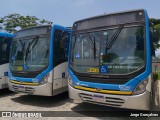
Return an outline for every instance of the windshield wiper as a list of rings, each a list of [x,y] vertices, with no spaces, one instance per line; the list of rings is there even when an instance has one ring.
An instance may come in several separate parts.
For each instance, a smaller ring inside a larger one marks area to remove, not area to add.
[[[88,39],[89,38],[88,40],[87,38],[88,43],[90,44],[92,49],[93,49],[94,57],[94,61],[96,58],[96,49],[95,36],[93,41],[92,39],[88,33],[86,31],[85,33]]]
[[[17,39],[20,41],[22,48],[22,52],[24,53],[25,49],[25,41],[23,44],[22,40],[19,39],[21,38]]]
[[[75,34],[75,41],[72,47],[73,47],[74,50],[75,46],[77,39],[77,38]]]
[[[93,51],[94,49],[93,53],[94,51],[94,61],[96,58],[96,48],[95,37],[94,38],[94,46]]]
[[[120,25],[117,29],[116,32],[115,32],[107,43],[106,47],[107,49],[111,48],[114,43],[118,37],[124,27],[124,25]]]
[[[39,38],[39,36],[35,36],[37,37],[34,37],[32,41],[30,42],[29,43],[26,50],[25,55],[25,62],[27,58],[29,53],[30,53],[31,49],[30,47],[32,46],[33,49],[34,47],[37,43]],[[32,45],[33,43],[33,47]]]
[[[76,35],[74,35],[75,39],[73,46],[70,47],[74,47],[71,49],[73,49],[71,55],[72,53],[72,61],[73,63],[74,54],[73,56],[73,51],[75,48],[75,46],[77,39]]]

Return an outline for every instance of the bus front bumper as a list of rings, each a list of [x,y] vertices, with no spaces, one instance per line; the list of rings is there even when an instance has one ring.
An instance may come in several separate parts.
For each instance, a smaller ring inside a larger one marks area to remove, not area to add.
[[[96,104],[108,106],[113,107],[124,108],[128,109],[145,110],[149,110],[150,106],[150,93],[148,92],[147,91],[142,94],[138,95],[116,95],[106,94],[90,92],[76,89],[69,85],[68,84],[69,93],[69,97],[72,99],[85,102]]]
[[[51,83],[47,83],[43,85],[31,86],[33,85],[24,85],[12,83],[10,81],[8,82],[9,90],[10,90],[14,92],[19,92],[28,94],[33,95],[49,96],[52,96],[52,84]]]

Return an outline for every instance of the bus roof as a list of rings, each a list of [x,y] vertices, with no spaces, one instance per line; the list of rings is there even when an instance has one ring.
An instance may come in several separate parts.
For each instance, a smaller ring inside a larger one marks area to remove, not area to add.
[[[122,11],[113,13],[105,14],[97,16],[91,17],[74,22],[73,26],[73,30],[78,30],[87,29],[87,27],[91,27],[89,28],[96,27],[101,27],[106,25],[107,22],[109,26],[110,25],[113,25],[122,24],[126,22],[132,22],[143,21],[144,19],[144,15],[138,16],[139,12],[145,13],[143,12],[147,11],[143,9],[136,9],[138,10],[134,10]],[[77,26],[80,26],[78,29]]]
[[[48,27],[52,25],[47,24],[49,25],[42,25],[34,26],[22,29],[17,31],[16,33],[19,32],[30,29],[38,28],[43,27]]]
[[[63,27],[69,30],[70,29],[73,27],[65,27],[60,25],[54,24],[48,24],[46,25],[41,25],[30,27],[23,29],[22,29],[16,32],[19,32],[30,29],[38,28],[45,27],[49,27],[50,26],[51,27],[56,26]]]
[[[141,11],[145,11],[145,9],[136,9],[132,10],[129,10],[116,12],[105,14],[107,13],[105,13],[101,15],[91,17],[79,20],[74,23],[83,21],[87,20],[101,17],[106,16],[112,15],[121,14],[128,13]]]
[[[71,28],[62,26],[61,25],[51,24],[53,25],[49,24],[47,25],[42,25],[30,27],[20,30],[15,33],[15,37],[20,37],[29,36],[43,34],[48,34],[49,32],[49,28],[51,31],[51,27],[55,27],[61,29],[68,30],[66,31],[71,32]],[[24,35],[21,33],[26,33]],[[37,28],[40,28],[38,31]]]
[[[10,33],[4,32],[0,32],[0,36],[3,37],[13,37],[15,35]]]

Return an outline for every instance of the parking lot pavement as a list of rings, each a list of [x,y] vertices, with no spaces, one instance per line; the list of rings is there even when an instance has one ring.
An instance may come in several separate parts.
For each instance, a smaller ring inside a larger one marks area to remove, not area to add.
[[[21,93],[15,93],[8,91],[10,90],[4,89],[6,90],[0,90],[0,111],[34,111],[32,112],[41,111],[48,111],[47,113],[49,116],[53,116],[54,113],[49,111],[58,111],[59,111],[59,115],[56,117],[49,117],[41,118],[43,120],[54,120],[52,119],[61,120],[110,120],[110,119],[114,120],[118,120],[127,119],[125,120],[131,119],[129,120],[135,119],[126,117],[124,118],[115,116],[116,111],[126,111],[125,109],[121,109],[108,107],[104,106],[97,105],[85,103],[81,103],[73,102],[73,101],[69,99],[68,94],[67,92],[56,96],[50,97],[40,96],[36,96],[28,95]],[[107,113],[105,114],[109,114],[113,117],[103,117],[104,113],[101,117],[101,112],[104,111]],[[146,118],[149,120],[157,120],[160,118]],[[13,118],[4,118],[1,120],[10,120],[15,119]],[[38,120],[39,118],[29,118],[32,120]],[[23,118],[15,118],[17,120],[23,120]],[[85,111],[92,111],[91,113],[83,112]],[[143,118],[139,118],[137,119],[144,120],[144,118]],[[66,117],[63,116],[66,116],[66,114],[70,115]],[[107,111],[109,111],[114,111],[111,113]],[[159,85],[160,83],[160,82],[158,83]]]

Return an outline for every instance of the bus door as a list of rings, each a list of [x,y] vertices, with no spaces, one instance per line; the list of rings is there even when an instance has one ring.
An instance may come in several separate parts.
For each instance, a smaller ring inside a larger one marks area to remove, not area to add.
[[[53,59],[54,63],[53,61],[54,70],[53,73],[54,71],[53,84],[53,90],[57,90],[58,92],[62,92],[61,89],[66,86],[67,86],[67,78],[68,74],[67,69],[68,65],[67,61],[68,55],[68,48],[66,47],[67,45],[67,37],[65,37],[66,32],[59,30],[55,30],[54,34],[54,38],[53,57],[54,57]],[[53,94],[55,94],[54,91]]]
[[[2,89],[3,88],[9,87],[7,86],[8,80],[8,65],[10,52],[11,38],[2,38],[0,41],[0,86],[1,84],[0,88]]]

